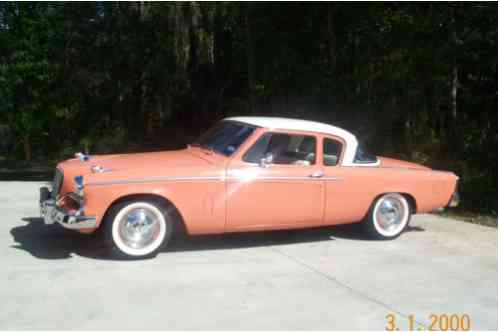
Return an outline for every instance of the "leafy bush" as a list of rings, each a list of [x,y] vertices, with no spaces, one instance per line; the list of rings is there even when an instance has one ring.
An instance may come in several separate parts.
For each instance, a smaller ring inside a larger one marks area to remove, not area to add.
[[[472,177],[463,177],[460,182],[459,189],[461,196],[461,209],[487,214],[498,215],[498,186],[495,179],[490,174]]]

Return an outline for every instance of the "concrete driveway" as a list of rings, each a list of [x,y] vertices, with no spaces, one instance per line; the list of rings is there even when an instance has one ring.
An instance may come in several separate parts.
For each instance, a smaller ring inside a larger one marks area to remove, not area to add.
[[[37,198],[39,182],[0,182],[0,209],[3,217],[0,223],[0,329],[309,329],[386,329],[386,314],[394,313],[399,329],[408,329],[408,315],[414,315],[421,328],[429,328],[429,314],[470,314],[473,329],[498,329],[498,230],[430,215],[413,217],[410,230],[394,241],[369,241],[358,235],[353,227],[332,227],[310,230],[191,238],[178,243],[168,252],[161,253],[154,259],[139,261],[116,261],[90,236],[79,235],[55,226],[46,227],[38,216]]]

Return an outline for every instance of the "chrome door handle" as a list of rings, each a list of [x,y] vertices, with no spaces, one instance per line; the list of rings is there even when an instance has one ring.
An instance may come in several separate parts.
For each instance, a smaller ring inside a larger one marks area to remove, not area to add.
[[[322,173],[324,172],[318,171],[316,172],[315,172],[309,175],[309,177],[314,178],[319,178],[323,177],[324,174]]]

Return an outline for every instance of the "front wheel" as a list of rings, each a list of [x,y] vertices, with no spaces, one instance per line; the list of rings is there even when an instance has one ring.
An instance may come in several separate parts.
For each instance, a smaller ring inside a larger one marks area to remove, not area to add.
[[[378,239],[392,239],[397,237],[404,231],[408,224],[411,217],[411,213],[409,204],[407,200],[403,195],[396,193],[389,193],[383,195],[376,200],[371,208],[367,217],[363,222],[364,230],[372,237]]]
[[[154,256],[158,252],[169,242],[172,233],[173,223],[165,208],[163,208],[161,204],[151,201],[136,200],[119,203],[112,207],[110,212],[106,221],[106,236],[108,241],[119,256],[123,256],[129,258],[142,258]]]

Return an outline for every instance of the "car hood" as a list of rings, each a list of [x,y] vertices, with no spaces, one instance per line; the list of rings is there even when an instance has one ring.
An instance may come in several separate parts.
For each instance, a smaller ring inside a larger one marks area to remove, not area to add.
[[[199,154],[193,153],[187,149],[183,150],[125,154],[97,155],[90,155],[88,161],[82,161],[77,158],[70,159],[58,165],[64,169],[71,168],[77,168],[82,171],[86,168],[88,170],[85,173],[91,172],[93,166],[98,166],[108,171],[120,171],[129,169],[150,168],[157,169],[163,167],[176,167],[195,166],[213,164],[212,160]]]
[[[86,183],[93,183],[103,181],[125,180],[169,176],[180,176],[207,175],[218,174],[222,166],[223,159],[218,155],[210,154],[195,148],[188,148],[183,150],[125,154],[101,155],[90,155],[88,161],[83,161],[78,158],[70,159],[60,163],[56,166],[64,173],[64,178],[63,191],[74,191],[74,177],[78,175],[83,175]],[[94,170],[97,167],[101,169],[98,171]]]
[[[400,160],[391,158],[383,157],[377,157],[380,161],[380,167],[387,168],[403,168],[414,169],[425,170],[429,170],[431,169],[427,167],[416,163]]]

